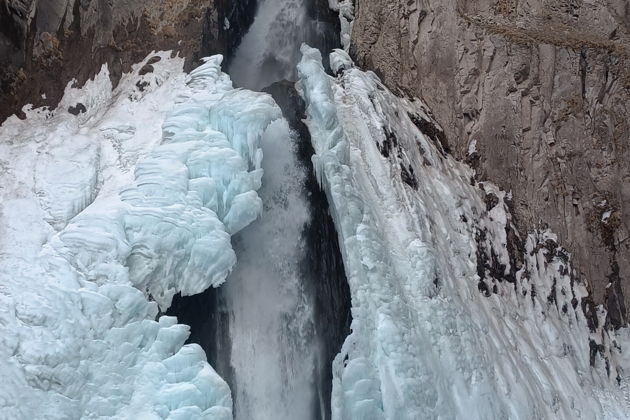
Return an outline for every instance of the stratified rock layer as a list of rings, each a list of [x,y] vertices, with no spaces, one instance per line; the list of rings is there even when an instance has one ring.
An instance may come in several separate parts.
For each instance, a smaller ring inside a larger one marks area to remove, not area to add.
[[[574,255],[581,277],[589,282],[594,302],[607,304],[609,326],[616,327],[626,323],[626,309],[630,303],[630,149],[630,9],[625,1],[541,0],[477,0],[440,2],[428,0],[393,1],[375,0],[356,0],[351,52],[358,64],[376,71],[391,88],[425,99],[445,131],[448,148],[459,159],[466,160],[475,167],[479,178],[491,180],[513,195],[511,202],[521,232],[547,226],[559,234],[559,239]]]

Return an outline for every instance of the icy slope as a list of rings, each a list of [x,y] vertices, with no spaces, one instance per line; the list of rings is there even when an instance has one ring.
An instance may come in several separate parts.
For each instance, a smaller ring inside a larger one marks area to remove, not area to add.
[[[9,119],[0,129],[0,376],[0,419],[146,418],[192,419],[196,418],[231,419],[232,402],[228,386],[207,363],[204,353],[198,345],[184,345],[189,329],[171,317],[158,317],[158,309],[168,308],[174,293],[193,294],[222,283],[236,261],[229,237],[258,217],[262,204],[256,193],[262,179],[260,139],[269,123],[282,115],[270,96],[233,88],[228,76],[220,72],[221,56],[212,57],[188,76],[181,71],[183,61],[162,53],[151,59],[153,71],[140,76],[141,63],[112,91],[106,68],[81,90],[69,87],[59,108],[53,112],[42,109],[27,111],[27,120]],[[73,116],[65,109],[83,103],[86,112]]]
[[[353,328],[334,364],[333,419],[474,419],[629,418],[627,379],[621,366],[629,366],[620,353],[629,332],[624,330],[611,337],[602,327],[602,314],[588,301],[585,281],[577,278],[567,255],[549,231],[534,232],[527,238],[519,238],[512,227],[508,209],[509,195],[490,184],[474,183],[472,169],[448,156],[442,132],[420,101],[398,98],[386,89],[374,74],[355,69],[344,51],[332,53],[331,64],[343,73],[334,80],[323,72],[320,53],[304,45],[298,86],[307,104],[308,122],[316,152],[313,159],[322,187],[326,190],[337,229],[352,297]]]

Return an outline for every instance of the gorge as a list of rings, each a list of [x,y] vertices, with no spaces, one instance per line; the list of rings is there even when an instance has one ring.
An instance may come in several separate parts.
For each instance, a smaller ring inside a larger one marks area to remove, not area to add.
[[[139,1],[7,0],[0,5],[0,119],[0,371],[7,380],[0,384],[0,418],[343,419],[434,419],[628,418],[630,414],[627,308],[628,220],[627,126],[629,10],[622,2],[548,0],[451,2],[355,0]]]

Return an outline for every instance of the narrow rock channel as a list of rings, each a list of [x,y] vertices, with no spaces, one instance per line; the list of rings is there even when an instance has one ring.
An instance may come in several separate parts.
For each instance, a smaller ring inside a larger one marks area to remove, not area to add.
[[[232,239],[239,262],[224,286],[193,297],[176,297],[168,313],[192,327],[189,341],[199,343],[206,352],[209,361],[229,384],[233,395],[235,419],[330,419],[331,364],[350,328],[350,296],[334,225],[328,211],[328,203],[315,178],[311,160],[313,152],[308,131],[303,123],[304,105],[294,87],[300,45],[304,42],[317,46],[325,53],[339,44],[336,17],[328,10],[326,2],[315,0],[267,0],[259,4],[252,26],[229,61],[229,71],[236,85],[269,92],[282,109],[286,120],[273,123],[263,139],[264,167],[263,185],[259,193],[265,206],[262,217]]]

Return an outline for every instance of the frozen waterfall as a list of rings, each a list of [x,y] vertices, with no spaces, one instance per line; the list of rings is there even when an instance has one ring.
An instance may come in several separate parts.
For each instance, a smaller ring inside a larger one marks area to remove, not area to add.
[[[304,45],[298,88],[307,105],[307,122],[316,152],[314,163],[341,238],[342,253],[352,295],[352,330],[333,366],[332,416],[336,420],[499,419],[618,419],[630,417],[626,349],[630,335],[629,330],[607,331],[603,328],[605,311],[598,311],[595,329],[579,305],[588,305],[586,283],[575,275],[569,254],[559,246],[556,236],[548,230],[534,231],[521,240],[512,223],[509,207],[510,194],[489,182],[476,182],[472,168],[448,155],[440,139],[441,129],[422,100],[396,97],[374,73],[358,70],[345,51],[334,51],[330,59],[337,73],[334,78],[325,73],[320,52]]]
[[[260,139],[268,125],[282,116],[270,96],[233,88],[229,77],[220,71],[222,56],[211,57],[187,76],[182,71],[183,60],[161,53],[153,57],[154,72],[140,75],[141,63],[113,91],[106,68],[80,90],[69,86],[59,107],[53,111],[45,109],[28,110],[26,121],[11,117],[0,129],[0,165],[3,171],[0,207],[0,349],[0,417],[9,419],[144,418],[190,419],[195,418],[232,419],[232,401],[229,388],[207,362],[203,351],[197,344],[183,345],[190,332],[173,317],[159,315],[177,292],[187,296],[222,283],[236,261],[229,238],[257,217],[263,205],[256,193],[262,177]],[[66,112],[67,106],[83,103],[87,112],[76,116]]]
[[[630,418],[629,329],[606,330],[604,310],[589,301],[587,282],[577,276],[569,255],[549,229],[518,233],[510,215],[511,194],[476,178],[473,169],[447,153],[445,134],[427,106],[418,98],[397,97],[374,73],[357,69],[348,53],[353,9],[352,0],[328,1],[340,16],[319,18],[326,0],[261,0],[255,20],[230,62],[229,75],[221,71],[222,55],[210,57],[188,75],[182,71],[183,59],[157,52],[135,66],[113,90],[106,67],[81,89],[69,85],[57,110],[25,108],[26,120],[10,117],[0,130],[0,419],[76,419],[349,420]],[[85,111],[77,116],[66,111],[80,103]],[[347,49],[321,55],[340,43]],[[152,72],[140,71],[150,60]]]
[[[290,121],[278,120],[269,127],[261,141],[264,173],[260,192],[264,207],[260,218],[233,238],[238,262],[224,286],[201,297],[176,301],[171,313],[193,326],[192,340],[203,345],[218,373],[228,381],[233,394],[235,418],[245,420],[325,419],[330,417],[331,362],[347,332],[349,305],[348,291],[337,284],[345,281],[336,234],[328,213],[326,200],[315,182],[310,158],[313,152],[307,130],[299,131],[300,117]],[[301,56],[300,45],[305,41],[325,43],[326,37],[335,32],[329,22],[318,22],[315,2],[310,0],[266,0],[260,3],[253,25],[232,57],[229,71],[236,84],[254,89],[270,88],[278,101],[283,102],[291,93],[297,74],[296,66]],[[287,104],[283,110],[295,114],[298,104]],[[329,319],[342,319],[337,325],[324,325]],[[336,317],[329,315],[336,310],[340,315]]]

